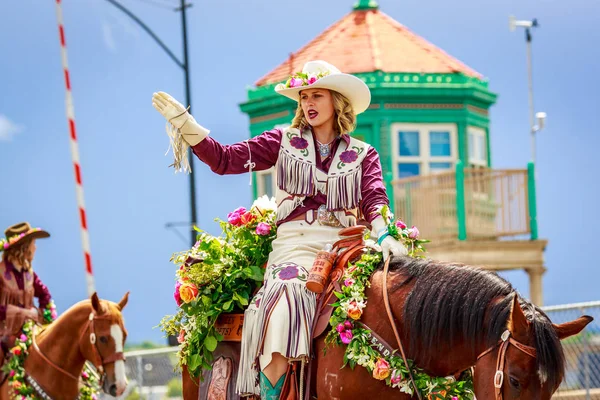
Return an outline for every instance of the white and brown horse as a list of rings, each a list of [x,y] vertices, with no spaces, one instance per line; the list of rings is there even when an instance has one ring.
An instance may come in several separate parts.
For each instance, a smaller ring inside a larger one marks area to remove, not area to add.
[[[128,300],[128,292],[118,303],[102,300],[94,293],[90,299],[75,304],[44,330],[35,336],[34,344],[30,346],[25,364],[28,383],[34,382],[33,387],[44,393],[38,393],[40,398],[48,397],[56,400],[77,398],[79,392],[80,378],[86,361],[91,362],[101,374],[102,387],[103,391],[113,396],[121,395],[126,388],[125,364],[123,350],[127,334],[121,312]],[[12,398],[13,389],[6,380],[0,388],[0,400]]]

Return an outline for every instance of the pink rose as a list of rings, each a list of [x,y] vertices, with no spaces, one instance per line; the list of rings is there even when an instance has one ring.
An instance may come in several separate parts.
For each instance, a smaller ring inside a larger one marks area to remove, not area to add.
[[[23,334],[21,334],[19,338],[22,342],[26,342],[27,338],[27,336]]]
[[[227,218],[229,223],[235,226],[240,226],[241,224],[241,218],[240,214],[233,212],[229,213],[228,212]]]
[[[402,377],[400,372],[399,371],[395,371],[392,373],[391,382],[393,384],[397,384],[401,382],[402,381]]]
[[[56,311],[57,310],[52,310],[51,313],[51,317],[54,321],[58,316],[58,315]]]
[[[416,226],[412,226],[411,231],[409,235],[410,238],[413,239],[417,239],[420,233]]]
[[[355,320],[361,319],[360,318],[362,314],[362,311],[355,301],[352,301],[349,306],[348,311],[347,313],[349,317]]]
[[[342,332],[339,334],[342,342],[345,344],[349,344],[351,341],[353,337],[353,335],[351,331],[345,330],[347,331]]]
[[[181,306],[182,302],[182,301],[179,290],[182,284],[182,282],[178,280],[175,285],[175,290],[173,295],[176,302],[177,306]]]
[[[348,329],[352,329],[352,323],[350,321],[346,320],[344,323],[345,328]]]
[[[317,76],[313,75],[309,75],[308,80],[308,84],[311,85],[315,83],[318,80]]]
[[[344,281],[344,285],[347,287],[354,285],[355,281],[353,278],[349,278]]]
[[[6,241],[3,245],[4,249],[8,249],[9,247],[9,243],[7,242]]]
[[[386,379],[390,374],[390,366],[388,362],[384,359],[380,357],[377,361],[373,370],[373,376],[375,379],[382,380]]]
[[[89,374],[85,371],[82,372],[82,376],[84,379],[88,379],[89,378]]]
[[[264,236],[268,235],[271,231],[271,225],[267,223],[262,222],[258,224],[258,225],[256,228],[256,233],[259,235]]]
[[[396,225],[397,228],[402,230],[407,228],[407,226],[403,221],[399,220],[397,220],[395,225]]]
[[[290,81],[290,88],[299,87],[303,85],[303,81],[302,79],[293,77]]]
[[[185,330],[182,329],[179,334],[177,339],[178,341],[178,343],[183,343],[185,340]]]
[[[10,370],[9,376],[12,377],[14,377],[16,373],[16,371],[14,370]]]
[[[346,330],[344,324],[340,323],[336,328],[336,331],[339,333],[341,333],[345,331]]]

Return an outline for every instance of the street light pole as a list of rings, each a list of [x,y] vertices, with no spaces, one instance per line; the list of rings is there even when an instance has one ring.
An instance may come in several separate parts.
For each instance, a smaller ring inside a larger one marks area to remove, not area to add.
[[[544,120],[546,113],[538,113],[538,124],[536,124],[535,119],[533,87],[532,60],[532,37],[531,30],[539,25],[536,18],[530,21],[526,20],[518,20],[513,16],[509,16],[509,30],[514,31],[517,27],[521,27],[525,28],[526,51],[527,57],[528,83],[529,109],[529,128],[531,139],[531,153],[532,161],[535,165],[536,157],[536,133],[542,129]]]
[[[536,138],[534,126],[535,125],[534,118],[534,108],[533,87],[532,64],[532,39],[531,32],[528,26],[525,30],[527,53],[528,84],[529,100],[529,109],[530,115],[529,121],[531,140],[531,147],[532,161],[535,165],[536,157]],[[537,26],[537,20],[534,20],[534,25],[532,26]]]
[[[187,28],[186,9],[189,5],[185,5],[185,0],[180,0],[180,5],[182,21],[183,49],[183,60],[184,78],[186,103],[189,108],[189,113],[192,114],[190,87],[190,81],[189,77],[190,73],[189,68],[188,47],[187,36]],[[190,146],[189,151],[190,172],[189,181],[190,198],[191,220],[190,228],[191,236],[191,246],[194,246],[196,239],[196,234],[194,228],[197,222],[195,188],[195,182],[193,173],[194,169],[194,155]]]
[[[180,0],[180,7],[174,11],[181,11],[182,21],[183,62],[178,59],[173,53],[158,37],[151,29],[129,10],[115,0],[107,0],[107,1],[126,14],[154,39],[157,43],[167,54],[184,72],[185,101],[189,108],[190,115],[191,113],[191,97],[190,90],[189,67],[187,32],[187,27],[186,8],[191,6],[191,4],[186,4],[184,0]],[[189,175],[190,205],[190,223],[191,245],[193,246],[196,241],[196,235],[194,228],[197,222],[195,187],[194,172],[194,159],[192,151],[190,147],[189,152],[189,159],[191,171]]]

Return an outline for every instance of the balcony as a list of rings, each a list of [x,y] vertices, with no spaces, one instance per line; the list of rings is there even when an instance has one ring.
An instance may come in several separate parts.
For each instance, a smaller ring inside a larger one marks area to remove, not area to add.
[[[489,269],[498,270],[525,269],[530,275],[530,298],[538,305],[542,304],[541,276],[545,272],[543,254],[547,241],[538,239],[534,167],[531,162],[526,169],[505,169],[465,168],[459,160],[454,171],[438,174],[400,179],[393,182],[394,196],[394,213],[409,225],[417,225],[423,237],[433,241],[428,246],[430,257],[447,261],[461,262],[472,265],[479,265]]]

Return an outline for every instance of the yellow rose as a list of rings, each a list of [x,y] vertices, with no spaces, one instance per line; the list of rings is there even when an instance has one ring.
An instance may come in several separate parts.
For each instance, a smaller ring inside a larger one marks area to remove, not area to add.
[[[351,318],[355,320],[359,320],[362,315],[362,311],[355,301],[352,301],[349,305],[347,315]]]
[[[189,282],[185,282],[180,286],[179,291],[180,296],[183,301],[183,302],[188,303],[194,300],[198,294],[198,288],[193,283]]]
[[[380,357],[377,361],[373,370],[373,377],[376,379],[380,380],[384,380],[389,376],[391,372],[389,363],[384,359]]]

